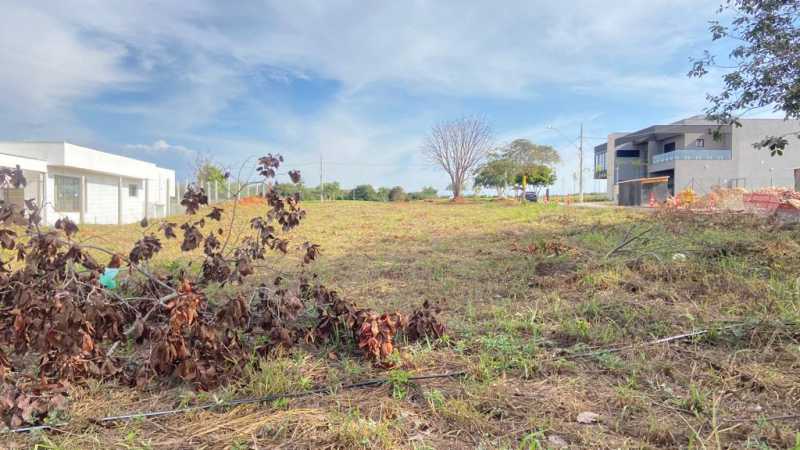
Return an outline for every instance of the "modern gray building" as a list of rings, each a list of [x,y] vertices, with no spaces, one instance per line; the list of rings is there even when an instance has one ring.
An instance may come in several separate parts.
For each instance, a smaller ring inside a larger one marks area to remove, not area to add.
[[[617,199],[619,182],[635,179],[665,176],[669,177],[668,187],[672,195],[690,187],[699,194],[707,193],[715,187],[743,187],[750,190],[772,186],[793,187],[797,190],[796,180],[800,180],[800,140],[793,136],[787,136],[789,143],[782,156],[771,156],[768,149],[757,149],[752,145],[768,136],[786,135],[800,131],[800,121],[777,119],[740,119],[741,126],[720,125],[701,116],[693,117],[663,125],[655,125],[630,133],[611,133],[606,143],[595,147],[595,179],[606,179],[608,195],[613,201]]]

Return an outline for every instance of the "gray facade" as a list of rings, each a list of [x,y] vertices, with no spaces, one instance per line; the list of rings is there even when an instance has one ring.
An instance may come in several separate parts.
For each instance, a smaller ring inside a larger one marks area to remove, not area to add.
[[[709,193],[715,187],[742,187],[752,190],[771,186],[795,187],[796,168],[800,168],[800,140],[789,136],[789,144],[782,156],[771,157],[768,150],[754,148],[753,144],[770,135],[784,135],[800,130],[800,121],[788,121],[780,119],[741,119],[741,126],[720,126],[699,115],[667,125],[655,125],[630,133],[613,133],[609,135],[607,143],[595,147],[595,179],[607,179],[608,196],[616,201],[619,182],[639,178],[669,176],[669,189],[674,194],[690,187],[699,194]]]

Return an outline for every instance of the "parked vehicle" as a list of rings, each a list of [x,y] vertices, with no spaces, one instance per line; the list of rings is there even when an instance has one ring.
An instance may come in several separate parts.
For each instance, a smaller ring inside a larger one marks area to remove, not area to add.
[[[537,193],[533,192],[526,192],[525,195],[525,200],[531,202],[538,202],[538,197]]]

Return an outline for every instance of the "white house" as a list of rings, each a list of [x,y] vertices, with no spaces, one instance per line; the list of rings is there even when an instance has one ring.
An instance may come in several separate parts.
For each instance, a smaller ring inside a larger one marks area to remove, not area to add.
[[[28,185],[23,189],[0,189],[0,199],[21,205],[24,199],[34,199],[45,206],[43,210],[43,222],[52,225],[58,218],[67,216],[77,223],[98,224],[120,224],[137,222],[144,218],[164,217],[170,213],[170,204],[176,195],[174,171],[159,167],[152,163],[103,152],[65,142],[0,142],[0,167],[22,167]]]

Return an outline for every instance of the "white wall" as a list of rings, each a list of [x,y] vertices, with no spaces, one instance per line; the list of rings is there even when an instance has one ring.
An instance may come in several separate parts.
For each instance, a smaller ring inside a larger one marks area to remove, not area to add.
[[[0,165],[13,167],[18,164],[29,169],[47,171],[45,213],[46,223],[53,224],[60,217],[68,217],[76,222],[80,221],[80,213],[56,211],[54,207],[55,193],[54,175],[62,175],[85,179],[85,205],[83,217],[84,223],[115,224],[119,222],[119,183],[122,178],[122,223],[138,222],[145,214],[145,199],[147,203],[147,217],[160,217],[167,213],[167,206],[176,191],[174,171],[158,167],[152,163],[103,152],[63,142],[0,142]],[[129,187],[132,183],[138,186],[136,196],[129,196]],[[29,195],[26,188],[25,199],[39,195]],[[38,193],[38,188],[31,187],[32,192]]]
[[[45,161],[49,164],[54,165],[64,165],[64,153],[65,143],[61,142],[0,142],[0,153],[11,155],[17,155],[26,158],[30,158]]]
[[[86,211],[84,215],[84,219],[85,223],[96,224],[115,224],[118,220],[118,204],[117,191],[118,177],[114,177],[109,175],[93,174],[82,172],[86,178]]]
[[[76,222],[80,222],[80,212],[55,211],[55,186],[54,175],[60,175],[85,179],[85,202],[84,223],[95,224],[117,224],[119,217],[119,195],[118,188],[120,177],[102,174],[98,174],[70,168],[51,168],[47,178],[47,223],[51,225],[60,217],[67,217]],[[141,220],[144,214],[144,181],[130,178],[122,178],[122,223],[133,223]],[[137,196],[132,198],[129,194],[129,187],[132,183],[138,186]]]
[[[144,216],[145,195],[144,188],[144,181],[130,178],[122,178],[122,216],[123,223],[132,223],[141,220]],[[138,187],[136,196],[130,196],[129,187],[131,185],[135,185]]]

